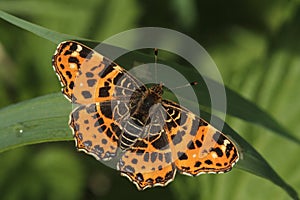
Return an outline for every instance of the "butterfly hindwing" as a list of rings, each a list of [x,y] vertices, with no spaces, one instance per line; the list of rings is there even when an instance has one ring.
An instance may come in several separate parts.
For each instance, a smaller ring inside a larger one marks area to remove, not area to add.
[[[163,100],[162,104],[168,114],[168,117],[166,121],[166,130],[172,151],[174,161],[178,171],[185,174],[194,176],[203,173],[217,173],[229,171],[238,159],[237,149],[233,143],[231,142],[229,138],[202,119],[186,109],[173,102],[167,100]]]
[[[149,138],[139,139],[131,149],[125,152],[118,164],[118,168],[121,172],[121,176],[125,176],[128,178],[141,190],[149,187],[158,186],[163,186],[167,184],[173,180],[176,173],[176,168],[172,161],[172,155],[171,150],[169,146],[166,134],[162,131],[160,134],[153,136]]]

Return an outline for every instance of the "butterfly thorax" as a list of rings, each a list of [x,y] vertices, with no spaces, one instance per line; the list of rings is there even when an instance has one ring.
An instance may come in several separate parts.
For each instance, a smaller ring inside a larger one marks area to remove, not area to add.
[[[135,143],[138,138],[147,136],[148,133],[146,127],[151,122],[151,118],[156,114],[156,111],[162,100],[163,88],[162,84],[158,84],[148,88],[144,86],[137,89],[132,93],[129,104],[129,109],[130,115],[124,127],[121,141],[120,146],[123,150],[127,149]]]
[[[155,104],[159,104],[161,102],[163,90],[161,85],[155,85],[150,88],[146,88],[146,90],[138,88],[133,94],[130,100],[130,117],[137,120],[137,125],[144,126],[150,123],[149,114],[150,110]]]

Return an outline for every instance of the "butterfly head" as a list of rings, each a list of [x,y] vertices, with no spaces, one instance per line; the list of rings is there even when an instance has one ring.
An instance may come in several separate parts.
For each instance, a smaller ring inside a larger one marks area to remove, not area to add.
[[[150,93],[154,93],[155,94],[159,97],[161,98],[163,94],[163,84],[161,83],[159,84],[153,85],[153,86],[149,88]]]

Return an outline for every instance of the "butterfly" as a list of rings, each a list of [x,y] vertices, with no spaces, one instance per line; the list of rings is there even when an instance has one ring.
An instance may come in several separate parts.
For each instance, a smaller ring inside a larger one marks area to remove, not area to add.
[[[93,156],[98,160],[104,162],[115,161],[113,165],[120,173],[134,183],[140,190],[155,186],[164,186],[173,181],[177,171],[186,175],[195,176],[205,173],[221,173],[230,171],[239,158],[237,147],[228,137],[204,120],[187,109],[172,101],[162,98],[164,88],[163,84],[155,84],[148,88],[143,83],[117,64],[90,48],[75,41],[65,41],[59,44],[52,59],[54,69],[61,83],[63,94],[77,107],[70,113],[70,126],[73,131],[77,149]]]

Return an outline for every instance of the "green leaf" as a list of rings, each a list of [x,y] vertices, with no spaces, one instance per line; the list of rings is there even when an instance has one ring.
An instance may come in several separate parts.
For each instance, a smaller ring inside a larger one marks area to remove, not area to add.
[[[283,189],[294,199],[299,199],[297,192],[289,185],[278,175],[261,155],[246,141],[234,131],[231,127],[226,124],[223,130],[225,133],[229,133],[233,139],[237,142],[240,148],[241,156],[242,154],[241,159],[238,163],[237,167],[244,170],[261,177],[269,180]]]
[[[41,97],[9,106],[0,110],[0,138],[1,136],[0,145],[0,152],[26,145],[40,143],[44,142],[59,141],[72,140],[72,136],[69,128],[68,127],[68,120],[67,113],[70,113],[72,108],[70,103],[60,94],[53,94]]]
[[[52,42],[57,44],[62,41],[72,39],[82,39],[82,38],[61,33],[56,32],[43,27],[32,23],[14,16],[9,14],[5,12],[0,10],[0,18],[18,27],[28,31],[34,34]]]

